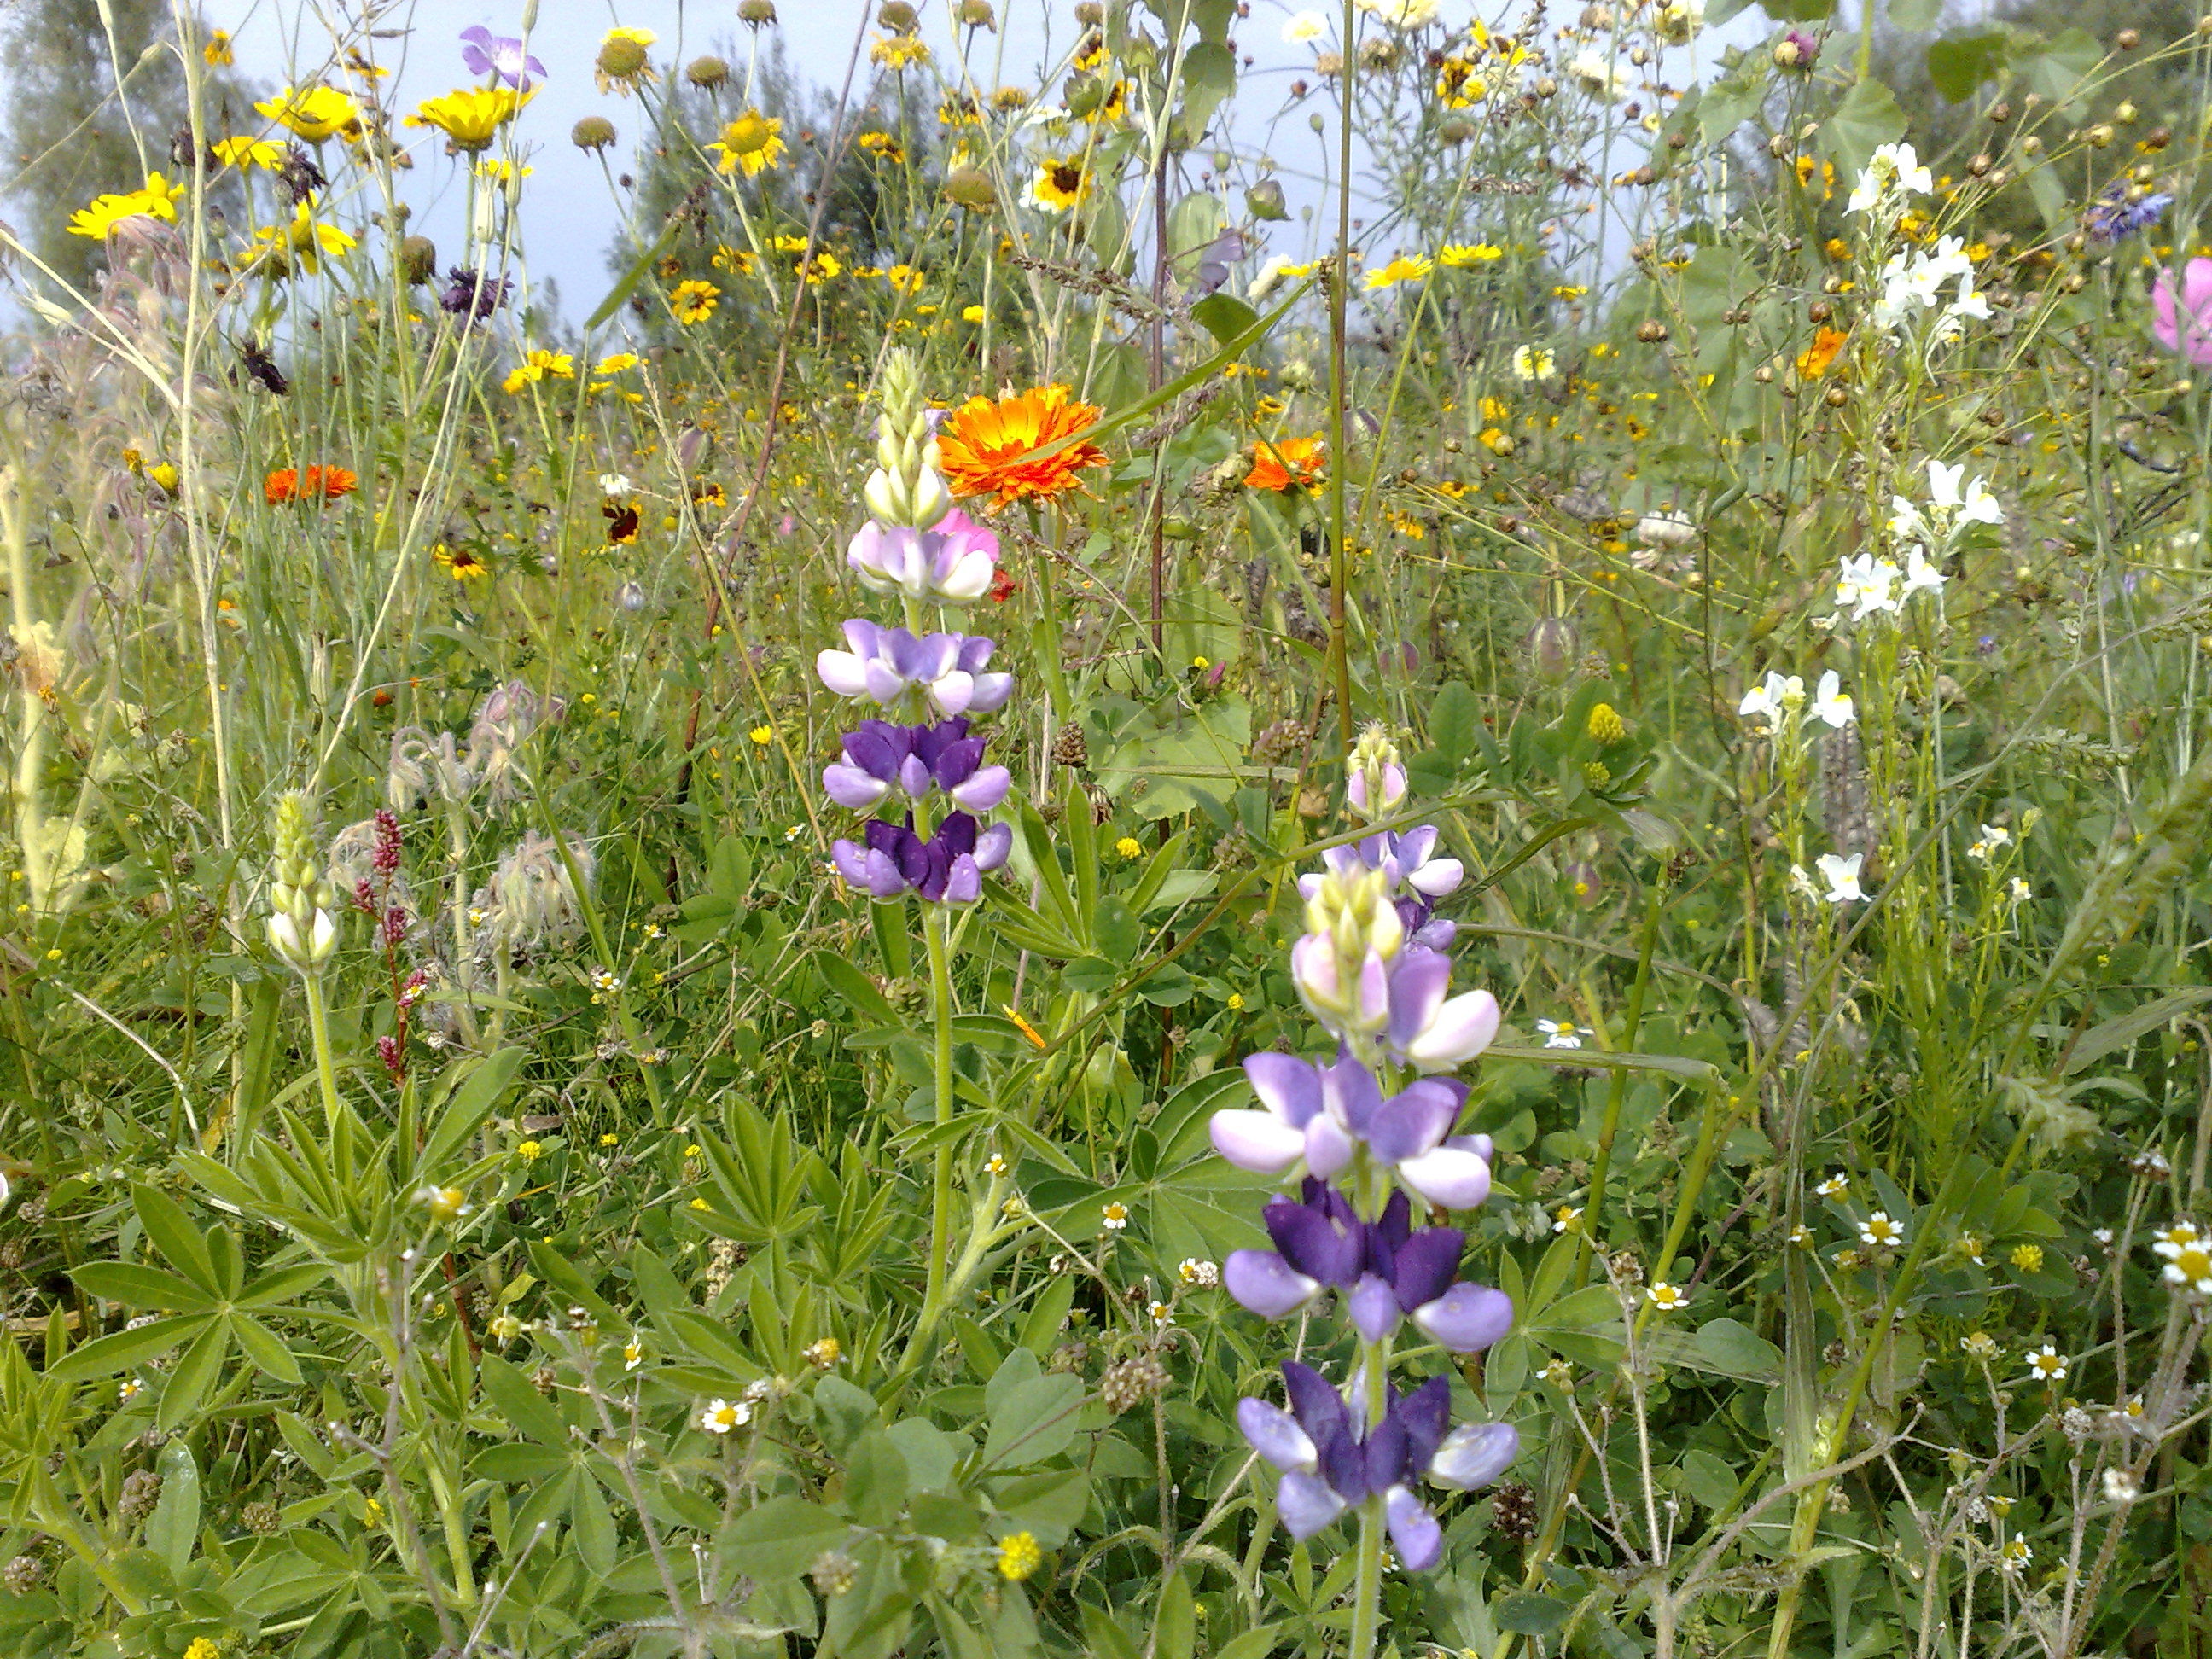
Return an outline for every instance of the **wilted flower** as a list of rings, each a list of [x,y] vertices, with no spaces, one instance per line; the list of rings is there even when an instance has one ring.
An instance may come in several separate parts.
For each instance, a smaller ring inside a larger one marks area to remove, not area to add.
[[[490,276],[471,269],[454,267],[448,270],[448,285],[439,299],[441,308],[470,322],[484,320],[506,302],[513,284],[506,279]]]

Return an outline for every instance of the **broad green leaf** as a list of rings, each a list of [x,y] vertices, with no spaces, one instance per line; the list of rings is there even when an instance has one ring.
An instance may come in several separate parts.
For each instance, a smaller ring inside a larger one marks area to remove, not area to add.
[[[1931,43],[1927,51],[1927,68],[1931,82],[1945,100],[1960,104],[1969,99],[1978,87],[1999,73],[2005,64],[2008,36],[2000,30],[1977,30],[1949,34]]]
[[[1560,1599],[1528,1593],[1516,1593],[1502,1597],[1492,1603],[1492,1615],[1497,1626],[1502,1630],[1534,1636],[1548,1636],[1559,1630],[1573,1612],[1572,1605]]]
[[[1877,148],[1901,138],[1908,128],[1906,114],[1890,89],[1879,80],[1869,78],[1856,83],[1821,127],[1819,142],[1823,151],[1834,163],[1842,180],[1855,180]]]
[[[1082,1382],[1072,1376],[1047,1374],[1022,1382],[992,1413],[982,1459],[988,1468],[1016,1468],[1035,1463],[1065,1450],[1075,1436],[1083,1391]],[[1016,1354],[1026,1357],[1026,1350],[1016,1350]]]
[[[862,1436],[848,1457],[842,1498],[858,1523],[872,1527],[888,1527],[896,1520],[904,1504],[908,1488],[908,1473],[903,1455],[884,1431],[872,1431]]]
[[[567,1429],[558,1413],[515,1365],[489,1352],[481,1357],[479,1370],[485,1396],[508,1425],[543,1447],[566,1452],[570,1440]]]
[[[218,1298],[182,1278],[152,1267],[122,1262],[91,1262],[70,1270],[71,1279],[90,1294],[128,1307],[186,1312],[204,1310],[215,1306]]]
[[[413,1166],[431,1176],[441,1173],[449,1161],[476,1133],[512,1083],[527,1052],[523,1048],[512,1046],[498,1050],[473,1066],[455,1090],[426,1139]]]
[[[1243,300],[1225,293],[1214,293],[1192,306],[1191,317],[1218,341],[1225,341],[1241,336],[1258,320],[1258,313]]]
[[[104,1376],[142,1364],[202,1332],[215,1317],[210,1314],[194,1314],[159,1320],[149,1324],[103,1336],[71,1351],[51,1374],[70,1382]]]
[[[303,1379],[291,1351],[274,1332],[248,1314],[239,1312],[229,1316],[230,1329],[244,1355],[264,1373],[288,1385],[298,1386]]]
[[[823,949],[809,952],[804,963],[817,972],[832,990],[847,1000],[859,1013],[880,1024],[902,1028],[909,1024],[866,975],[848,958]]]
[[[149,1241],[171,1267],[208,1291],[216,1300],[223,1299],[228,1290],[217,1275],[202,1236],[174,1200],[154,1187],[141,1185],[133,1190],[134,1208]]]
[[[722,1531],[716,1545],[717,1554],[728,1570],[762,1581],[795,1579],[850,1529],[848,1521],[797,1495],[784,1494],[769,1499],[733,1519]]]
[[[1046,1549],[1059,1547],[1081,1520],[1090,1498],[1089,1479],[1083,1468],[1044,1471],[996,1482],[992,1497],[1010,1528],[1030,1531]]]
[[[160,1495],[147,1527],[146,1544],[165,1559],[172,1573],[181,1574],[191,1559],[197,1540],[201,1511],[201,1480],[188,1437],[179,1437],[171,1439],[163,1449],[159,1462],[161,1483]]]
[[[220,1316],[211,1319],[177,1362],[166,1380],[156,1413],[156,1426],[173,1431],[190,1419],[221,1370],[230,1346],[230,1321]]]
[[[1932,28],[1941,21],[1944,9],[1944,0],[1888,0],[1887,13],[1889,22],[1897,28],[1915,33],[1924,32]]]
[[[274,1270],[254,1280],[236,1300],[238,1307],[251,1309],[266,1309],[289,1303],[303,1292],[323,1282],[329,1276],[329,1268],[322,1263],[309,1263]]]

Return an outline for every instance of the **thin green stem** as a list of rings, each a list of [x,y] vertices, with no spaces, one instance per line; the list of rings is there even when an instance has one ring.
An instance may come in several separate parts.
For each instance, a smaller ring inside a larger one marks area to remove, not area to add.
[[[953,1115],[952,1066],[952,993],[946,917],[943,907],[933,907],[925,920],[924,935],[930,974],[934,1033],[933,1070],[936,1124],[940,1130],[951,1124]],[[952,1152],[949,1144],[941,1139],[934,1155],[930,1246],[924,1310],[941,1309],[945,1293],[952,1199]]]
[[[303,979],[318,1077],[325,1111],[326,1125],[334,1126],[342,1110],[336,1075],[325,998],[318,975],[308,974]]]
[[[1625,1101],[1629,1072],[1625,1067],[1613,1073],[1592,1171],[1574,1278],[1579,1287],[1591,1260],[1595,1239],[1601,1225],[1613,1147]],[[1638,945],[1637,964],[1620,1043],[1622,1050],[1632,1050],[1638,1038],[1661,918],[1666,904],[1667,884],[1663,872],[1651,887]],[[1652,1267],[1656,1276],[1664,1276],[1668,1267],[1663,1260]]]
[[[1337,697],[1340,733],[1345,753],[1349,754],[1354,737],[1348,658],[1346,586],[1348,576],[1348,513],[1346,482],[1349,462],[1349,368],[1346,348],[1346,319],[1351,245],[1351,189],[1358,14],[1353,0],[1343,0],[1341,40],[1344,45],[1340,77],[1342,97],[1339,136],[1336,252],[1329,286],[1331,452],[1328,469],[1330,540],[1330,657]]]
[[[1382,1498],[1372,1495],[1361,1506],[1359,1537],[1353,1595],[1353,1620],[1350,1636],[1349,1659],[1371,1659],[1376,1650],[1380,1622],[1380,1586],[1384,1527]]]

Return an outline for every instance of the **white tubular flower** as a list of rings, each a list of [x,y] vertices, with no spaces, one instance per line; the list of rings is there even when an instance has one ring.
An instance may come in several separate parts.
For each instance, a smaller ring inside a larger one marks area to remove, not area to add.
[[[1910,550],[1901,593],[1906,596],[1919,590],[1940,593],[1948,579],[1942,572],[1939,567],[1929,558],[1926,549],[1916,544]]]
[[[1802,677],[1784,675],[1771,672],[1766,675],[1764,685],[1748,691],[1740,703],[1739,714],[1747,718],[1763,718],[1767,723],[1764,730],[1771,736],[1781,731],[1795,716],[1805,700],[1805,690]]]
[[[1854,702],[1850,696],[1840,692],[1839,674],[1832,670],[1823,673],[1810,708],[1810,714],[1832,728],[1839,730],[1853,722],[1856,717]]]
[[[1882,144],[1875,150],[1861,174],[1846,204],[1848,213],[1875,213],[1884,206],[1913,195],[1929,194],[1935,186],[1930,169],[1920,164],[1913,146],[1906,143]]]
[[[1847,858],[1831,854],[1820,856],[1815,861],[1820,875],[1829,884],[1829,890],[1823,896],[1831,903],[1863,901],[1866,896],[1858,882],[1863,855],[1855,854]]]

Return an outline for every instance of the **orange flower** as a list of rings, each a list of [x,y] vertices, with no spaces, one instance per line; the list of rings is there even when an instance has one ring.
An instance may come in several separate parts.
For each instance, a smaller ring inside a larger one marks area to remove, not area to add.
[[[1252,466],[1244,481],[1249,488],[1284,492],[1296,485],[1310,488],[1319,484],[1325,472],[1326,448],[1320,436],[1271,441],[1262,440],[1254,445]]]
[[[1796,357],[1796,368],[1801,377],[1810,380],[1820,378],[1826,372],[1848,341],[1849,332],[1822,325],[1817,331],[1814,343]]]
[[[358,489],[357,475],[345,468],[309,465],[303,477],[295,469],[286,468],[269,471],[264,481],[264,499],[272,505],[299,500],[312,500],[319,495],[325,501],[337,500]]]
[[[940,470],[955,497],[991,495],[994,509],[1021,499],[1046,501],[1081,488],[1081,470],[1107,464],[1108,457],[1094,445],[1075,437],[1098,421],[1099,408],[1074,399],[1067,386],[1050,385],[995,402],[978,395],[956,410],[942,423],[938,436]],[[1031,453],[1075,438],[1048,456]]]

